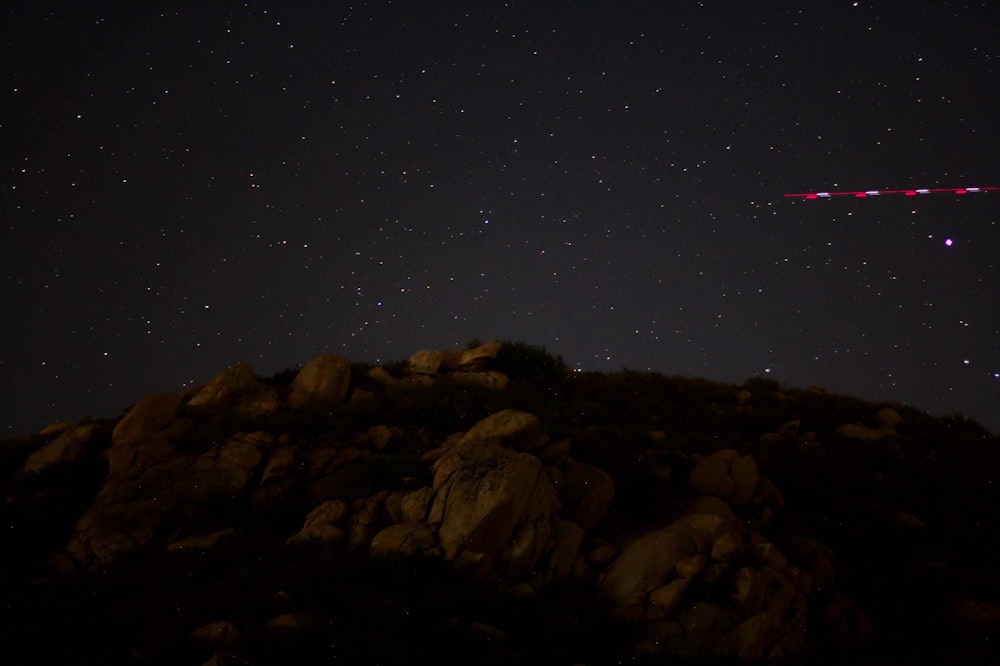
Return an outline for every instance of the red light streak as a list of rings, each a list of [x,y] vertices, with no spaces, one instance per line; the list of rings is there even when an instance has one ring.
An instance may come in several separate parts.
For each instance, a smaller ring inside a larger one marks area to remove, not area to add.
[[[963,195],[971,193],[979,193],[1000,190],[1000,187],[965,187],[963,188],[926,188],[883,190],[853,191],[831,191],[800,193],[790,193],[782,195],[787,198],[822,199],[838,197],[846,197],[863,198],[886,195],[901,194],[908,196],[916,196],[937,193],[952,193],[958,195]]]

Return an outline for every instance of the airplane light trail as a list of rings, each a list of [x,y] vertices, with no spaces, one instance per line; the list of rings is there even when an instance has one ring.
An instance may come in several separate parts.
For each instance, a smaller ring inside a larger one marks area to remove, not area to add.
[[[931,188],[884,190],[852,191],[836,191],[801,193],[790,193],[782,195],[787,198],[822,199],[837,197],[848,197],[861,198],[884,195],[901,194],[908,196],[915,196],[936,193],[952,193],[960,195],[1000,190],[1000,187],[965,187],[961,188]]]

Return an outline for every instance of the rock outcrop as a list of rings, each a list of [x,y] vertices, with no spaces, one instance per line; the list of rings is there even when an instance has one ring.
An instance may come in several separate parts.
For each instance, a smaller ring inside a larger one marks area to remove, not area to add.
[[[422,350],[411,355],[407,363],[411,383],[421,383],[437,377],[443,377],[455,383],[475,385],[499,389],[505,388],[509,382],[509,378],[501,372],[487,369],[488,362],[496,357],[502,345],[498,342],[491,342],[476,347],[458,350]]]
[[[56,426],[0,450],[9,477],[4,519],[17,543],[10,551],[22,567],[9,576],[11,635],[25,634],[37,648],[52,624],[82,623],[76,637],[124,635],[122,660],[223,663],[293,660],[292,651],[358,644],[344,659],[395,662],[454,643],[465,658],[473,648],[496,661],[533,660],[542,653],[555,662],[600,663],[638,659],[803,662],[820,653],[850,655],[874,642],[909,658],[926,656],[937,644],[979,663],[995,662],[986,646],[1000,624],[1000,600],[990,594],[993,571],[980,542],[991,535],[971,522],[1000,527],[987,476],[997,459],[990,442],[970,428],[972,445],[945,439],[958,425],[940,426],[924,439],[914,439],[921,416],[911,411],[863,403],[821,408],[834,394],[763,388],[715,387],[711,405],[697,403],[671,379],[636,378],[635,391],[623,392],[624,379],[568,378],[523,397],[468,388],[467,381],[488,382],[499,344],[465,350],[419,352],[403,365],[353,372],[350,362],[330,354],[312,360],[295,375],[261,379],[240,363],[184,394],[158,393],[142,399],[117,421]],[[918,619],[933,637],[908,652],[893,632]],[[972,498],[951,506],[930,499],[956,486]],[[965,484],[936,477],[967,464]],[[943,559],[975,551],[966,563],[923,560],[927,551]],[[656,410],[643,391],[661,395]],[[921,483],[907,486],[907,468]]]

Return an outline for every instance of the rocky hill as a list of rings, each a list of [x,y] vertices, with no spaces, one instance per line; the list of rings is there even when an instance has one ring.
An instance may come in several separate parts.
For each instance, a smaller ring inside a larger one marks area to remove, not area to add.
[[[188,392],[147,395],[114,420],[50,425],[41,434],[0,442],[0,464],[8,493],[3,509],[2,633],[8,654],[23,654],[24,663],[185,664],[392,663],[419,657],[441,662],[649,663],[1000,663],[1000,560],[998,553],[1000,441],[975,423],[832,394],[819,388],[792,390],[758,378],[737,386],[645,373],[571,373],[543,349],[520,343],[492,343],[463,350],[420,351],[406,361],[378,368],[326,354],[297,369],[263,379],[241,363]]]

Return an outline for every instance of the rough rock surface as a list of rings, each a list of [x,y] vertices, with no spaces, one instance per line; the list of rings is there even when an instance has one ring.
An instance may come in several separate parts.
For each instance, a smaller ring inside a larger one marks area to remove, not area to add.
[[[122,555],[147,545],[156,537],[170,541],[180,534],[191,513],[186,507],[237,495],[249,482],[253,469],[262,458],[258,445],[252,435],[237,435],[198,456],[175,456],[124,469],[111,468],[107,479],[97,495],[97,500],[77,521],[67,551],[72,559],[83,566],[105,566]],[[169,532],[161,531],[169,517],[174,520]],[[119,439],[118,447],[125,440]]]
[[[427,520],[429,524],[436,525],[440,544],[446,558],[452,561],[464,552],[476,553],[489,562],[499,559],[507,575],[518,576],[535,564],[547,542],[556,505],[555,489],[543,471],[540,461],[534,456],[505,448],[498,438],[477,439],[466,436],[460,443],[451,448],[434,464],[433,497]]]
[[[328,354],[313,359],[300,370],[292,382],[289,393],[286,399],[289,405],[294,408],[305,408],[322,409],[341,403],[347,396],[349,387],[351,367],[350,362],[336,355]]]
[[[99,424],[86,424],[74,428],[66,429],[54,440],[29,456],[22,469],[22,473],[33,474],[38,474],[55,467],[69,465],[83,461],[88,456],[88,450],[99,433],[100,428]]]
[[[105,452],[109,465],[109,478],[120,478],[132,473],[140,472],[148,466],[167,459],[174,454],[173,440],[178,439],[186,433],[183,422],[176,417],[182,403],[180,396],[172,393],[158,393],[149,396],[138,403],[125,415],[112,432],[112,447]]]
[[[639,538],[627,546],[603,574],[599,582],[599,588],[603,596],[620,607],[637,607],[642,605],[646,594],[652,590],[665,584],[674,575],[677,564],[688,557],[709,552],[716,537],[722,534],[730,525],[721,517],[710,514],[691,514],[672,523],[668,526],[649,533]]]
[[[214,378],[187,402],[187,407],[192,408],[208,408],[225,404],[241,394],[249,393],[258,387],[257,379],[251,366],[241,363],[232,366],[221,373]]]
[[[691,484],[696,491],[721,498],[737,506],[749,502],[753,497],[759,478],[759,473],[754,459],[750,456],[740,456],[738,452],[732,449],[724,449],[705,457],[695,466],[690,475]]]
[[[378,532],[372,539],[369,551],[372,555],[384,555],[392,553],[405,555],[427,551],[435,545],[435,537],[433,532],[423,521],[410,521],[389,526]]]
[[[542,432],[541,421],[534,415],[517,409],[506,409],[489,416],[478,423],[464,435],[462,442],[494,438],[500,439],[503,445],[522,450],[534,449],[547,443],[549,437]]]

